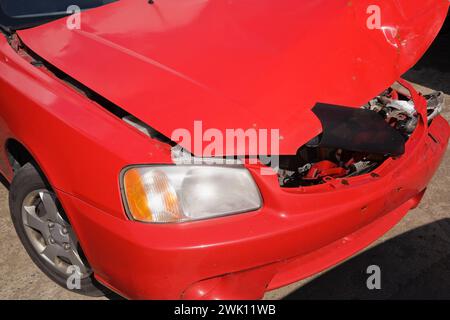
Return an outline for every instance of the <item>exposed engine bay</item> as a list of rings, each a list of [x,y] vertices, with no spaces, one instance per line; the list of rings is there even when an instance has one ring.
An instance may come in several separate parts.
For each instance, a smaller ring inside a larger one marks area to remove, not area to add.
[[[370,173],[389,158],[400,156],[404,153],[404,145],[416,128],[419,119],[413,101],[407,94],[393,88],[389,88],[377,97],[370,101],[360,109],[322,104],[318,104],[314,107],[313,111],[322,123],[323,133],[300,148],[296,155],[280,156],[278,172],[280,186],[289,188],[322,184],[338,178],[348,178]],[[428,122],[432,121],[441,111],[444,103],[444,96],[442,92],[436,92],[423,96],[427,101]]]

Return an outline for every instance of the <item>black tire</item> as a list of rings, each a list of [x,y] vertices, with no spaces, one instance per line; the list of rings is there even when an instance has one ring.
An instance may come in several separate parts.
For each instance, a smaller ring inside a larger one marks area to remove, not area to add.
[[[37,267],[52,280],[63,288],[72,292],[94,297],[104,296],[108,290],[102,286],[94,279],[93,274],[81,280],[81,288],[72,290],[67,287],[68,274],[64,274],[56,269],[37,253],[26,234],[25,227],[22,221],[22,207],[25,197],[32,192],[41,189],[46,189],[54,194],[49,186],[41,176],[36,168],[32,164],[28,163],[17,171],[10,186],[9,195],[9,204],[12,220],[16,231],[25,249]],[[69,222],[66,216],[64,219]],[[61,206],[59,210],[63,210]]]

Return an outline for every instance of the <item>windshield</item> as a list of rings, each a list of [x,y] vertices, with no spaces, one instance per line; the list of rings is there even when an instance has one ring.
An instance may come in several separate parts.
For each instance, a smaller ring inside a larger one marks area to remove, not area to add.
[[[118,0],[0,0],[0,25],[2,25],[14,29],[19,29],[34,26],[62,17],[71,13],[69,8],[73,8],[74,5],[78,7],[82,10],[98,7]]]

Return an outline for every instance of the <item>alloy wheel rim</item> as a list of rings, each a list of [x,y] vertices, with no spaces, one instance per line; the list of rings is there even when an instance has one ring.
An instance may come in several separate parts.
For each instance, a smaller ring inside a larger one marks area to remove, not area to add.
[[[45,189],[40,189],[29,193],[25,198],[22,205],[22,222],[25,228],[25,232],[35,251],[52,267],[57,271],[66,275],[74,272],[69,272],[69,267],[74,266],[78,268],[74,270],[79,271],[81,278],[89,277],[92,272],[81,256],[78,240],[71,226],[62,216],[58,208],[55,195]]]

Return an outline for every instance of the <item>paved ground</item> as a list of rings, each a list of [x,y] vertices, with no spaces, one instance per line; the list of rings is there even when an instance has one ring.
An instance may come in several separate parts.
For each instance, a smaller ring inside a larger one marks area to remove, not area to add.
[[[284,298],[291,299],[409,299],[450,299],[450,153],[448,152],[428,191],[419,207],[411,212],[403,221],[366,251],[335,268],[313,279],[309,279],[267,294],[265,298],[274,299]],[[7,206],[7,192],[0,184],[0,299],[81,299],[85,297],[70,293],[54,284],[34,266],[21,245],[13,229]],[[447,37],[432,48],[419,65],[406,75],[407,79],[427,87],[450,93],[450,63],[448,57],[450,42]],[[382,273],[382,290],[370,291],[366,288],[366,267],[374,264],[380,266]],[[450,96],[446,96],[447,109],[444,115],[450,121]]]

